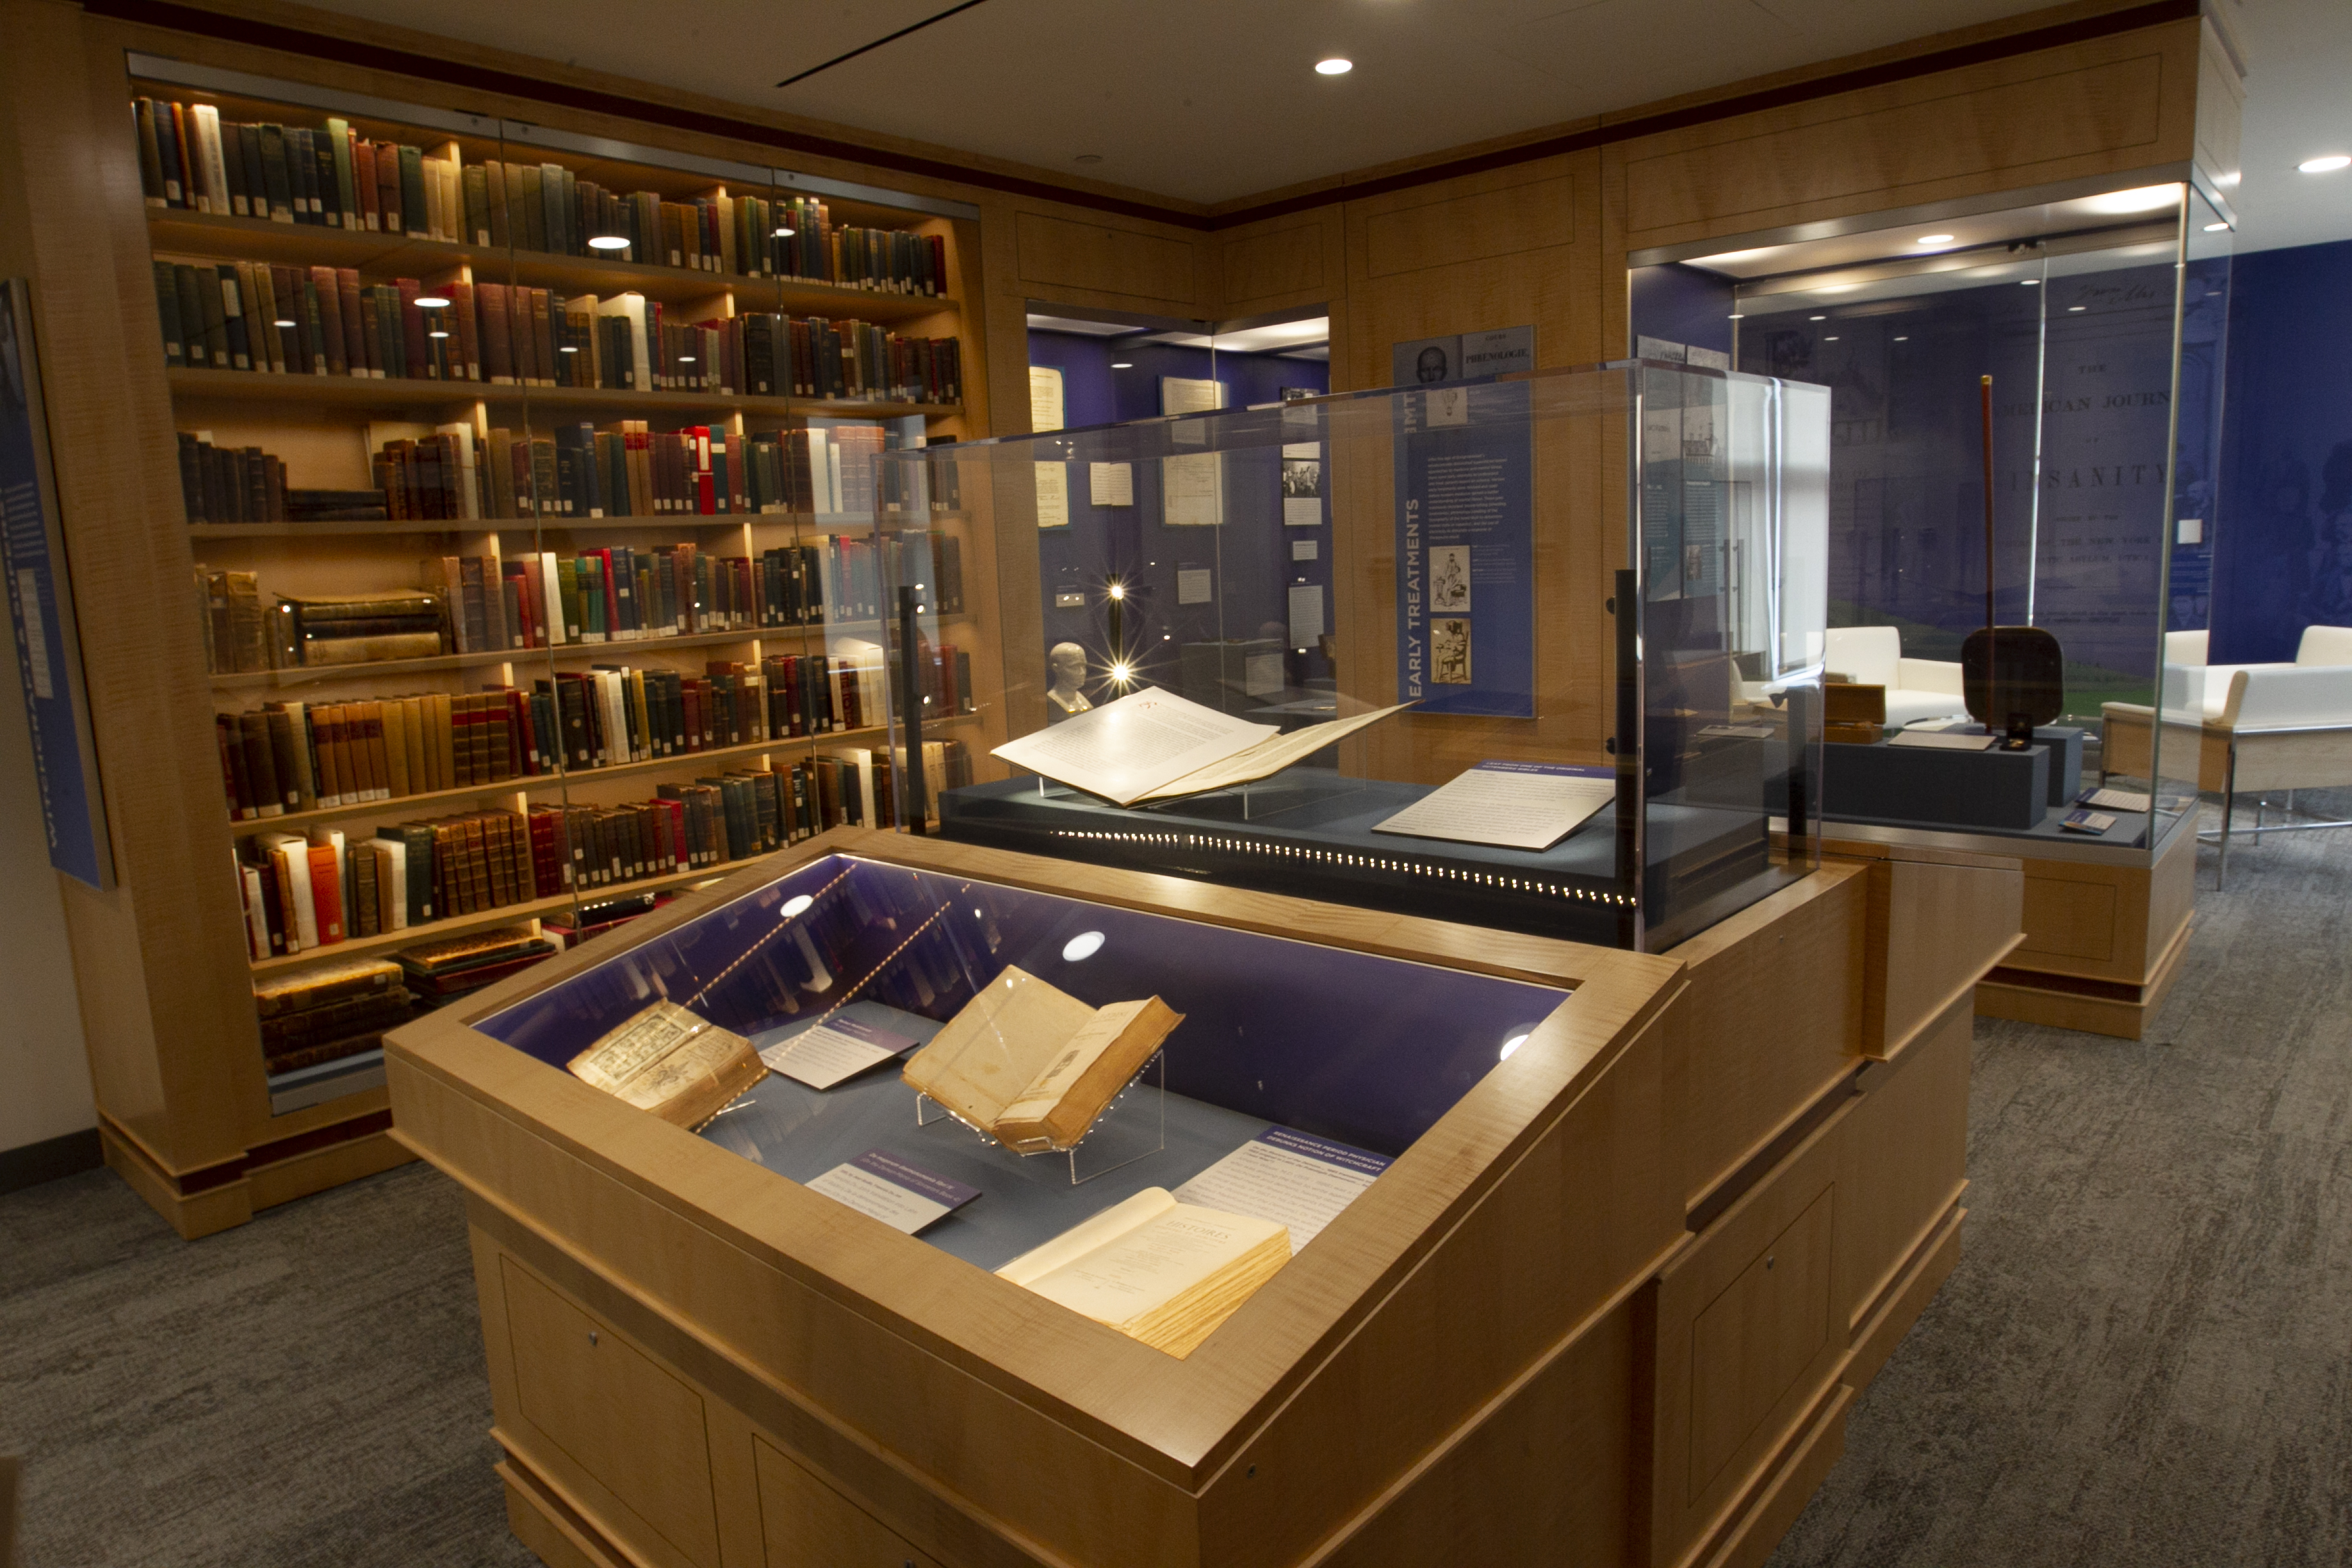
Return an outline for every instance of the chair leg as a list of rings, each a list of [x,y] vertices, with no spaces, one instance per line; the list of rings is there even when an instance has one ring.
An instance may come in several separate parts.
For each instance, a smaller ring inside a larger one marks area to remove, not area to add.
[[[2217,892],[2225,889],[2227,862],[2234,808],[2235,784],[2235,753],[2232,742],[2227,765],[2223,795],[2223,815],[2217,861]]]

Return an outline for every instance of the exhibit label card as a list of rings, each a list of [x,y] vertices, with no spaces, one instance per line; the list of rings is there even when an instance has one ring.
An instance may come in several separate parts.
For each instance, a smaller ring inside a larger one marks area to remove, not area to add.
[[[1887,745],[1910,749],[1932,749],[1962,752],[1981,752],[1990,749],[1999,738],[1990,735],[1912,729],[1905,729],[1888,739]]]
[[[809,1181],[808,1187],[912,1236],[980,1194],[979,1190],[925,1171],[881,1150],[871,1150]]]
[[[1374,826],[1376,831],[1537,851],[1549,848],[1616,799],[1614,769],[1510,762],[1487,762],[1477,764],[1420,800]]]
[[[771,1069],[822,1091],[847,1079],[910,1050],[919,1042],[856,1020],[837,1017],[761,1049],[761,1059]]]
[[[1272,1127],[1174,1190],[1179,1202],[1278,1222],[1287,1226],[1294,1254],[1308,1243],[1393,1162],[1384,1156],[1282,1127]]]

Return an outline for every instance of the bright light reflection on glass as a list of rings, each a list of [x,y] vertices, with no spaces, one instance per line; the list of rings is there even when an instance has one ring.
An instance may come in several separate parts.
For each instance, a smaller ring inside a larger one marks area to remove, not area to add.
[[[1064,961],[1073,963],[1082,962],[1100,950],[1105,941],[1104,933],[1097,930],[1078,933],[1066,943],[1062,951]]]

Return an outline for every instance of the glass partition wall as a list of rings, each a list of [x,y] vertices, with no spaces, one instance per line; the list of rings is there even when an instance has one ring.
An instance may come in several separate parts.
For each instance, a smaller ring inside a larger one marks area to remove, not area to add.
[[[877,542],[901,672],[890,693],[904,816],[957,838],[1636,948],[1665,946],[1807,870],[1817,742],[1829,402],[1822,389],[1717,371],[1630,363],[1408,389],[1291,399],[884,456]],[[994,531],[1005,695],[984,752],[932,730],[953,666],[938,650],[939,548],[957,516],[986,514]],[[1093,714],[1141,692],[1181,698],[1184,712],[1246,722],[1251,755],[1125,795],[1087,773]],[[1770,819],[1793,793],[1800,832],[1776,845]]]
[[[1958,664],[1967,635],[1989,622],[2048,629],[2063,653],[2064,702],[2050,727],[2054,760],[2080,748],[2083,787],[2114,785],[2100,809],[2123,817],[2103,842],[2155,845],[2197,798],[2196,736],[2176,726],[2196,701],[2189,643],[2166,636],[2206,626],[2231,239],[2228,216],[2195,184],[2182,183],[2074,195],[2019,207],[1718,253],[1635,270],[1635,323],[1646,352],[1704,358],[1711,343],[1745,372],[1825,385],[1831,396],[1824,658],[1832,676],[1887,685],[1887,729],[1967,721]],[[2108,730],[2158,705],[2177,722],[2150,747]],[[2028,834],[2056,837],[2078,792],[2053,787],[2048,813]],[[1982,400],[1990,377],[1990,466]]]

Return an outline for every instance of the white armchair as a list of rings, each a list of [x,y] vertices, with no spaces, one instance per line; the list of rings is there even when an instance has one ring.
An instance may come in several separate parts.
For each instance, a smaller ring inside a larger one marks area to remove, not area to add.
[[[2167,633],[2162,692],[2163,771],[2170,777],[2187,774],[2187,759],[2194,756],[2199,789],[2222,794],[2222,824],[2212,838],[2220,844],[2217,888],[2224,878],[2238,791],[2256,792],[2254,834],[2346,826],[2352,823],[2306,821],[2266,826],[2260,791],[2287,791],[2289,816],[2294,789],[2352,785],[2352,627],[2306,626],[2294,664],[2210,665],[2206,632]],[[2105,704],[2102,772],[2148,777],[2158,764],[2149,752],[2155,715],[2143,704]]]
[[[1966,713],[1961,667],[1958,662],[1932,661],[1903,657],[1899,629],[1892,626],[1832,627],[1827,631],[1823,652],[1824,668],[1860,683],[1883,686],[1885,689],[1885,724],[1892,729],[1918,720]]]

